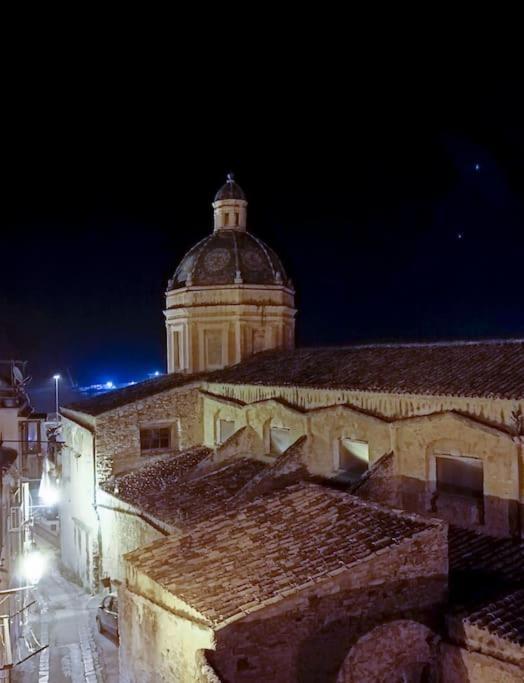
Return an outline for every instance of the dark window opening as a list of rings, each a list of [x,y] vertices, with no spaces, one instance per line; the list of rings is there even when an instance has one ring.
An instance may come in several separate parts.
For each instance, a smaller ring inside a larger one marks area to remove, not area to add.
[[[158,449],[166,449],[170,448],[170,433],[171,431],[169,427],[164,428],[140,429],[140,440],[141,450],[144,451]]]
[[[476,498],[483,498],[483,468],[482,461],[473,458],[459,457],[436,457],[437,491],[452,494]]]

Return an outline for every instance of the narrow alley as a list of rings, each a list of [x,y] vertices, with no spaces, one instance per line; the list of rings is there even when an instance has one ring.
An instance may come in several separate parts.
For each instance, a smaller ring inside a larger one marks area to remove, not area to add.
[[[40,538],[40,547],[47,557],[47,569],[35,592],[36,605],[31,610],[32,625],[42,644],[49,643],[49,647],[14,668],[11,679],[13,683],[118,683],[118,645],[111,637],[97,632],[95,616],[103,596],[89,596],[82,588],[63,577],[58,568],[58,551]]]

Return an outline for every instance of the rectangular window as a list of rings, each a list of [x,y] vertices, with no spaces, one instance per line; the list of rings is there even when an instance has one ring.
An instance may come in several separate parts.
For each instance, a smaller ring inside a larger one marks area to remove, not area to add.
[[[289,428],[279,427],[271,427],[270,432],[270,453],[274,455],[279,455],[288,449],[291,444],[291,434]]]
[[[204,336],[205,342],[205,347],[206,369],[220,368],[223,367],[222,354],[222,330],[205,330]]]
[[[150,428],[140,429],[140,443],[142,451],[146,451],[160,449],[170,449],[171,445],[171,427],[162,427],[160,428]]]
[[[25,421],[20,423],[20,439],[22,442],[22,453],[39,453],[41,450],[41,425],[40,421]]]
[[[235,425],[234,421],[220,419],[218,426],[218,443],[222,444],[234,434],[235,430]]]
[[[175,371],[180,370],[181,366],[180,359],[180,331],[174,331],[172,339],[173,343],[172,352],[173,356],[173,368]]]
[[[358,478],[369,468],[369,446],[367,442],[345,438],[341,438],[339,448],[339,462],[338,466],[339,470],[347,473],[353,477]]]
[[[438,456],[436,462],[437,490],[441,492],[477,498],[483,498],[483,464],[481,460],[474,458],[466,457]]]
[[[265,348],[265,330],[255,330],[253,334],[253,349],[254,353],[262,352]]]

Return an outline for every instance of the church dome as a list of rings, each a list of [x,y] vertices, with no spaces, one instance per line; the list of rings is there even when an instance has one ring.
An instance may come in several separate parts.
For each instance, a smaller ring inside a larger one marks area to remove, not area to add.
[[[239,200],[246,201],[246,197],[241,187],[235,182],[233,174],[229,173],[225,184],[219,189],[214,198],[214,202],[225,200]]]
[[[213,286],[243,284],[292,286],[276,253],[263,242],[250,233],[232,229],[220,229],[202,240],[187,253],[176,270],[173,278],[169,282],[168,291],[189,286]]]

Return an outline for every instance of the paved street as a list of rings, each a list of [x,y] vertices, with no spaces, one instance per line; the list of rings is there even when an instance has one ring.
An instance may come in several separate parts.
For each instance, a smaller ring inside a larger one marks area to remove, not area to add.
[[[96,632],[95,616],[96,610],[101,598],[88,596],[81,588],[67,580],[58,572],[56,559],[57,551],[45,543],[45,551],[49,559],[48,569],[36,592],[36,596],[40,612],[33,615],[35,632],[39,634],[42,643],[49,643],[49,648],[13,669],[12,678],[13,683],[118,683],[118,648],[114,641]],[[44,550],[44,542],[39,545]]]

